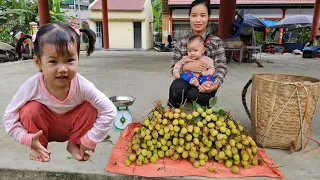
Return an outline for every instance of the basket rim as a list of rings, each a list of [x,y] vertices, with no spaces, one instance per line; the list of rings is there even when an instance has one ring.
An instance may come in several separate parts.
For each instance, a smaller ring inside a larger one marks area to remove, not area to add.
[[[307,76],[299,74],[282,73],[280,73],[274,72],[276,73],[268,72],[261,72],[257,73],[253,73],[253,77],[255,75],[286,75],[300,77],[304,77],[316,80],[319,82],[311,82],[310,85],[320,84],[320,79],[318,78],[313,77],[309,76]],[[255,76],[258,78],[268,81],[280,83],[284,83],[282,81],[272,80],[274,79],[269,79],[259,76]]]

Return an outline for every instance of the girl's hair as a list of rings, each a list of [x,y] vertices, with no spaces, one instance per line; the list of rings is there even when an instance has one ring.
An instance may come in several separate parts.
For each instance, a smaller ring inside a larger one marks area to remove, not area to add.
[[[205,1],[207,0],[194,0],[191,4],[189,8],[189,16],[190,16],[192,8],[195,6],[202,4],[203,4],[206,6],[208,13],[209,18],[211,13],[210,9],[210,5]]]
[[[53,45],[55,48],[58,54],[62,54],[69,53],[68,49],[68,45],[71,43],[77,45],[77,51],[79,56],[80,50],[80,37],[77,33],[75,29],[69,25],[64,23],[48,23],[39,28],[36,34],[36,38],[33,43],[34,43],[34,52],[36,56],[40,58],[42,54],[42,47],[47,44]],[[96,36],[94,32],[90,29],[80,29],[79,31],[84,33],[87,35],[89,42],[89,46],[87,50],[87,56],[89,56],[94,50],[96,40]],[[25,35],[19,39],[16,45],[16,51],[21,59],[21,46],[24,40],[33,38],[29,35]]]

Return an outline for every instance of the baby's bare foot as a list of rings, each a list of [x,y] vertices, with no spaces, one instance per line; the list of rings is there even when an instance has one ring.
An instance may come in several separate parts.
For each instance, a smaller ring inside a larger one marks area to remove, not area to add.
[[[42,162],[49,162],[50,160],[50,156],[49,158],[44,156],[39,152],[36,150],[32,150],[32,151],[29,157],[31,161],[32,160]]]
[[[76,160],[81,161],[86,161],[90,159],[90,155],[89,154],[85,152],[84,156],[82,157],[80,154],[80,149],[79,145],[73,143],[69,141],[67,147],[67,149],[69,152]]]
[[[199,84],[198,80],[194,77],[190,80],[190,84],[196,87],[200,86],[199,85]]]

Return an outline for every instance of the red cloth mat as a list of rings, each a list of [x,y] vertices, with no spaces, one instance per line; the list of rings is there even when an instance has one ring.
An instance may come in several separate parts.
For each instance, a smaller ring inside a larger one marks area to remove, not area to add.
[[[134,161],[128,168],[124,164],[125,159],[128,154],[127,150],[130,139],[134,133],[134,128],[142,125],[137,122],[130,124],[124,129],[111,154],[111,156],[105,170],[107,172],[129,175],[149,177],[189,176],[196,176],[211,177],[220,178],[243,177],[254,177],[263,176],[276,178],[283,179],[283,173],[279,170],[271,159],[267,157],[267,155],[262,149],[258,148],[258,153],[263,159],[266,163],[262,166],[259,165],[255,166],[250,166],[250,169],[239,168],[240,170],[238,174],[234,174],[231,172],[231,168],[226,168],[224,164],[220,164],[216,162],[212,162],[208,161],[204,167],[201,166],[195,169],[188,160],[183,159],[174,161],[167,157],[163,159],[165,160],[159,158],[157,162],[154,164],[150,162],[147,164],[142,164],[142,166],[136,166]],[[212,164],[216,172],[209,172],[206,167]]]

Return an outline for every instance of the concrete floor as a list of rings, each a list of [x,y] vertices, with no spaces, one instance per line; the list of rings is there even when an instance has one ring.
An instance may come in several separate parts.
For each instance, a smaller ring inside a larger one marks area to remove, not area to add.
[[[90,58],[85,58],[83,52],[80,59],[80,68],[79,72],[94,83],[98,88],[108,96],[121,95],[131,95],[137,98],[130,108],[134,121],[139,121],[151,110],[152,106],[151,102],[158,99],[167,100],[168,94],[168,89],[172,81],[170,73],[171,53],[143,52],[124,52],[98,51],[93,53]],[[3,127],[3,123],[0,123],[0,179],[93,179],[147,179],[140,177],[132,177],[104,172],[104,168],[108,162],[113,146],[111,143],[102,143],[98,145],[97,151],[92,158],[92,162],[78,162],[73,159],[68,159],[69,154],[65,149],[66,143],[51,143],[48,148],[51,152],[51,161],[48,163],[40,163],[29,160],[29,148],[20,145],[7,135]],[[263,54],[262,61],[264,68],[258,68],[255,63],[248,64],[244,63],[240,65],[234,62],[228,64],[228,72],[225,82],[217,94],[218,98],[218,104],[227,110],[246,127],[250,129],[250,122],[244,110],[241,100],[242,89],[254,72],[271,72],[294,73],[320,78],[320,59],[302,59],[301,56],[297,56],[288,54],[280,55]],[[290,154],[286,151],[274,149],[265,149],[269,157],[273,159],[280,168],[284,175],[285,179],[319,179],[320,175],[320,155],[319,150],[308,153],[303,151]],[[16,91],[23,82],[37,71],[32,61],[26,61],[0,64],[0,115],[2,116],[7,105]],[[313,120],[313,138],[320,140],[320,132],[319,111]],[[115,143],[120,133],[116,131],[111,134],[111,140]],[[197,177],[183,177],[178,179],[201,179]],[[316,145],[310,142],[309,148]],[[247,178],[250,179],[269,179],[267,178]],[[248,104],[250,98],[248,93]],[[250,92],[251,88],[247,90]]]

